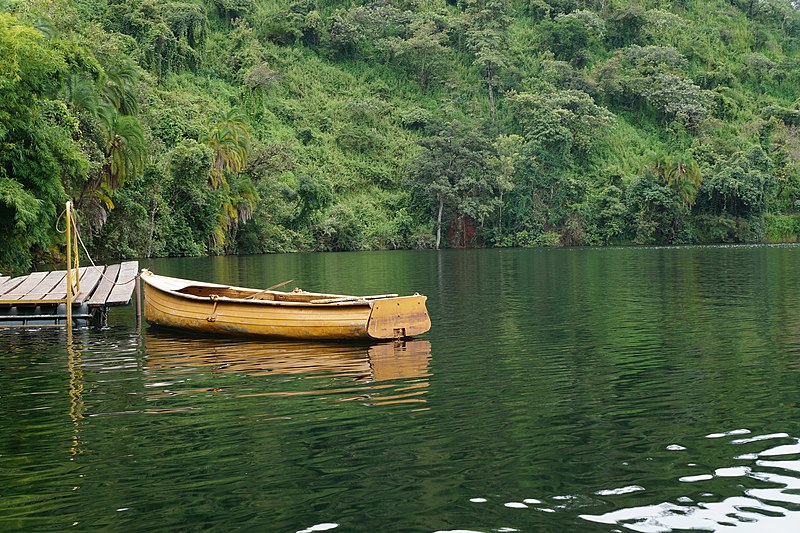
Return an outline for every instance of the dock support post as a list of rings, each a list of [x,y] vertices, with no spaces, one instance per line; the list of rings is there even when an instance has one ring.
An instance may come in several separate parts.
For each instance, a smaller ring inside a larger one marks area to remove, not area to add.
[[[72,308],[73,294],[72,265],[72,205],[71,201],[66,201],[66,255],[67,253],[66,261],[67,265],[66,272],[66,325],[68,333],[68,337],[71,341],[72,323]]]
[[[140,275],[138,272],[135,278],[134,303],[135,301],[136,323],[137,338],[140,339],[141,337],[142,313],[141,290],[141,282]]]

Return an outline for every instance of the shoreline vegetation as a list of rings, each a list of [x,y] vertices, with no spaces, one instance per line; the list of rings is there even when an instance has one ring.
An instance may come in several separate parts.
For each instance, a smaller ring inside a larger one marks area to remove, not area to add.
[[[788,0],[203,0],[0,0],[0,272],[20,273],[63,254],[56,222],[66,199],[76,203],[84,239],[95,259],[416,248],[797,242],[800,229],[800,11]]]

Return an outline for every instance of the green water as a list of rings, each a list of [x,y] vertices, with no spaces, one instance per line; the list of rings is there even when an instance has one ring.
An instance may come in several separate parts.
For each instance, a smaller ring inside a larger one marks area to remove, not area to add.
[[[671,249],[585,249],[359,253],[158,260],[141,263],[157,273],[248,286],[268,286],[292,278],[291,287],[342,293],[426,293],[434,328],[416,341],[395,345],[308,344],[183,336],[150,329],[135,331],[133,308],[113,309],[106,331],[76,331],[73,348],[67,351],[63,330],[0,330],[0,530],[249,531],[680,531],[685,530],[798,531],[800,508],[800,247],[708,247]]]

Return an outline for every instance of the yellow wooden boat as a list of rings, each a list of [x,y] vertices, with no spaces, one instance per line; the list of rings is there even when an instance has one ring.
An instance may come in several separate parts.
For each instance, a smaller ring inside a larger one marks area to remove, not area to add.
[[[430,329],[431,323],[425,304],[427,297],[419,294],[401,297],[395,294],[368,296],[352,296],[309,292],[297,289],[291,292],[251,289],[161,276],[144,269],[141,274],[144,291],[144,314],[147,321],[154,325],[214,334],[279,337],[301,339],[367,339],[382,340],[404,338],[424,333]]]

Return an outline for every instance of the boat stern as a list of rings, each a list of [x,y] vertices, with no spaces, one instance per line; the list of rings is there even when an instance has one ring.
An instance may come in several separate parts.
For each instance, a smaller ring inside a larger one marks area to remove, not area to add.
[[[399,297],[382,299],[371,302],[371,312],[367,326],[367,334],[374,339],[393,339],[414,336],[427,332],[431,328],[431,323],[426,306],[427,297],[422,295],[413,295],[415,296]]]

